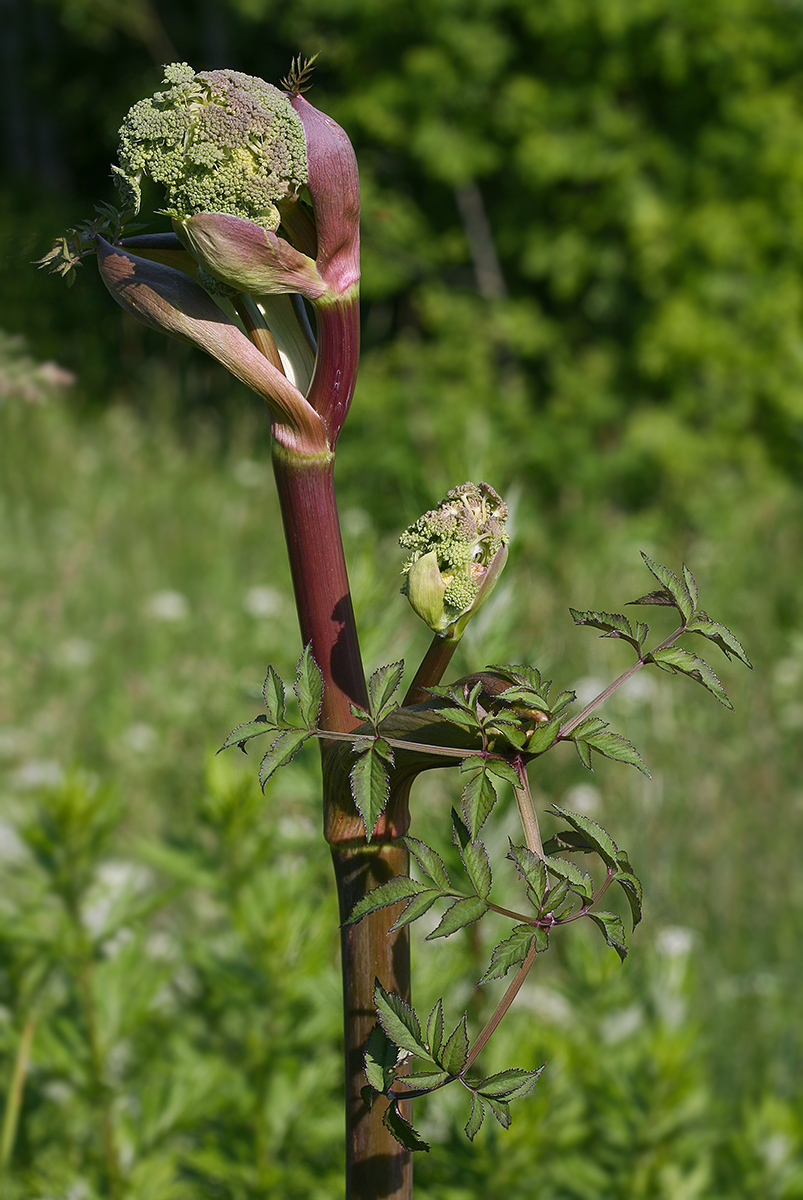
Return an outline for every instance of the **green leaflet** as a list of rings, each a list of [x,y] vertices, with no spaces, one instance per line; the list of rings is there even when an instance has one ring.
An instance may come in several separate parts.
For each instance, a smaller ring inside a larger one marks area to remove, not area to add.
[[[387,992],[377,978],[375,982],[374,997],[374,1004],[378,1019],[385,1033],[399,1047],[425,1059],[430,1057],[422,1038],[419,1020],[414,1010],[396,994]]]
[[[508,1102],[498,1100],[493,1097],[484,1097],[484,1102],[490,1107],[493,1114],[498,1123],[505,1129],[509,1128],[511,1121],[510,1111]]]
[[[678,578],[673,572],[650,559],[645,553],[641,551],[641,557],[650,571],[670,595],[674,604],[680,612],[685,622],[690,619],[695,607],[695,603],[685,581]]]
[[[520,875],[524,878],[527,885],[528,895],[536,908],[540,908],[547,886],[547,879],[546,870],[543,860],[526,846],[516,846],[509,840],[509,848],[507,856],[515,865]]]
[[[388,1107],[383,1117],[383,1124],[399,1144],[411,1151],[430,1151],[430,1146],[421,1137],[412,1125],[403,1118],[399,1112],[397,1102],[393,1101]]]
[[[308,730],[291,728],[280,732],[263,758],[259,770],[259,780],[263,790],[269,778],[281,767],[289,763],[295,755],[302,744],[313,736]]]
[[[628,618],[622,614],[591,611],[583,612],[570,608],[569,611],[576,625],[601,629],[603,637],[621,638],[629,642],[639,653],[649,631],[648,626],[642,623],[636,623],[635,629]]]
[[[478,896],[486,901],[492,886],[492,874],[487,852],[480,839],[472,839],[467,827],[453,808],[452,812],[453,838],[458,848],[468,879]]]
[[[443,1000],[439,998],[428,1017],[427,1026],[427,1038],[431,1053],[436,1062],[439,1061],[440,1051],[443,1043],[444,1029],[444,1023]]]
[[[398,706],[392,699],[400,684],[404,668],[404,660],[399,661],[379,668],[370,676],[368,683],[369,699],[372,719],[378,724]]]
[[[373,889],[360,899],[344,923],[349,925],[358,923],[365,915],[403,900],[409,900],[421,894],[431,895],[434,901],[440,893],[434,891],[406,876],[398,876]]]
[[[724,690],[720,681],[709,664],[692,653],[677,646],[670,646],[658,650],[648,656],[648,660],[659,666],[684,675],[699,683],[712,693],[719,702],[729,709],[733,707]]]
[[[625,893],[630,907],[633,928],[642,920],[642,904],[643,892],[640,880],[631,872],[621,872],[615,876],[615,882],[620,885]]]
[[[752,670],[752,665],[741,644],[726,626],[711,620],[705,613],[697,611],[687,626],[687,632],[697,633],[718,645],[729,660],[733,656],[739,659],[743,664]]]
[[[551,810],[562,817],[577,831],[583,833],[600,856],[609,865],[616,865],[619,850],[610,835],[595,822],[585,816],[571,812],[553,804]]]
[[[487,758],[485,761],[488,773],[509,783],[515,787],[520,785],[521,781],[519,774],[515,767],[510,763],[504,759],[492,758]],[[471,760],[462,760],[465,762]]]
[[[489,767],[489,760],[480,755],[470,755],[460,763],[460,772],[468,777],[461,794],[461,807],[472,837],[476,838],[481,828],[497,801],[497,795],[494,785],[488,777]]]
[[[458,930],[474,922],[482,917],[488,909],[488,903],[478,895],[457,900],[445,913],[436,929],[427,935],[426,941],[449,936]]]
[[[623,962],[627,954],[624,925],[620,917],[614,913],[606,912],[599,912],[592,910],[587,914],[589,919],[600,929],[608,945],[616,951]]]
[[[545,863],[547,870],[558,878],[566,881],[569,885],[570,889],[580,894],[585,900],[589,900],[593,894],[593,883],[589,875],[584,873],[572,862],[566,859],[555,857],[547,857]]]
[[[354,802],[363,820],[366,832],[366,839],[370,841],[375,826],[387,803],[389,792],[389,781],[388,764],[393,765],[393,753],[389,745],[382,738],[377,738],[367,750],[359,754],[350,772],[350,787]]]
[[[511,936],[494,947],[489,965],[479,982],[482,984],[503,976],[513,967],[519,967],[527,956],[537,932],[543,934],[544,945],[538,949],[547,949],[548,939],[545,931],[529,925],[522,924],[514,927]]]
[[[459,1076],[465,1065],[468,1056],[469,1044],[466,1015],[465,1013],[442,1048],[438,1061],[440,1066],[451,1076]]]
[[[307,645],[298,661],[294,686],[294,691],[298,701],[303,723],[310,729],[317,728],[323,696],[323,681],[321,673],[311,653],[311,646]]]
[[[464,1128],[465,1135],[472,1141],[478,1132],[483,1122],[485,1109],[482,1101],[476,1093],[472,1093],[471,1098],[471,1109],[469,1118]]]
[[[561,717],[557,716],[546,723],[539,723],[535,725],[526,740],[526,750],[528,755],[534,755],[543,753],[553,745],[559,732],[561,723]]]
[[[263,696],[269,721],[273,724],[280,727],[284,725],[286,714],[286,701],[284,684],[272,666],[268,666],[266,677],[263,687]]]
[[[594,749],[607,758],[634,766],[649,778],[650,774],[640,755],[630,741],[622,736],[604,728],[589,733],[583,732],[582,727],[573,734],[578,754],[582,762],[588,769],[592,769],[590,751]]]
[[[440,896],[440,892],[431,890],[413,897],[408,903],[402,913],[390,927],[389,932],[393,932],[413,922],[426,914]]]
[[[450,1079],[447,1072],[438,1069],[438,1071],[416,1072],[411,1073],[405,1076],[405,1081],[411,1088],[422,1089],[434,1089],[439,1087]]]
[[[418,863],[423,873],[429,877],[441,891],[451,891],[451,883],[443,861],[434,849],[418,839],[407,836],[401,840]]]
[[[267,716],[261,714],[252,720],[243,723],[236,727],[226,738],[218,753],[236,744],[244,751],[245,743],[255,737],[261,736],[276,729],[276,725],[270,722]]]
[[[500,1100],[510,1100],[522,1098],[531,1092],[543,1071],[542,1067],[535,1070],[528,1070],[520,1068],[510,1068],[497,1073],[485,1079],[476,1085],[476,1089],[483,1098],[494,1098]]]
[[[368,1082],[376,1091],[385,1094],[392,1084],[399,1057],[399,1048],[388,1036],[380,1024],[375,1024],[367,1040],[364,1055],[365,1075]]]

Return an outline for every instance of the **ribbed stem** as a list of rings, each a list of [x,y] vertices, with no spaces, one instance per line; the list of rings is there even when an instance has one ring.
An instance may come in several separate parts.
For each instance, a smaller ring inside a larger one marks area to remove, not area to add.
[[[351,702],[366,706],[367,696],[335,502],[332,457],[308,458],[292,453],[274,441],[273,461],[303,642],[310,647],[324,678],[324,697],[320,727],[342,733],[358,725],[349,708]],[[373,1002],[374,981],[378,977],[385,988],[409,998],[410,978],[409,940],[406,929],[390,936],[388,931],[399,912],[386,908],[341,932],[346,1088],[346,1200],[410,1200],[413,1191],[410,1158],[382,1125],[382,1105],[377,1103],[369,1114],[362,1101],[364,1044],[375,1021]],[[407,870],[407,854],[393,839],[399,833],[398,821],[382,821],[370,846],[366,845],[363,825],[350,794],[347,780],[326,769],[336,743],[323,744],[324,824],[333,859],[341,916],[344,920],[359,899],[379,883]],[[399,804],[401,823],[406,818],[406,804]]]
[[[346,1058],[346,1200],[409,1200],[412,1195],[412,1158],[382,1125],[385,1101],[377,1101],[369,1113],[359,1092],[365,1084],[363,1057],[365,1043],[376,1021],[373,999],[375,981],[378,977],[384,988],[410,1000],[410,957],[408,928],[388,934],[403,905],[396,905],[371,914],[356,925],[341,928]],[[357,901],[373,888],[409,870],[408,856],[402,845],[387,843],[375,846],[373,841],[370,846],[332,846],[332,855],[338,887],[341,921],[349,915]],[[410,1120],[409,1110],[403,1114]]]

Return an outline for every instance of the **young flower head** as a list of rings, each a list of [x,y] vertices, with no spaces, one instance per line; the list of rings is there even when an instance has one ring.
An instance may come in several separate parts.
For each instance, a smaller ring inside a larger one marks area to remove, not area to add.
[[[145,174],[164,189],[167,212],[179,221],[200,213],[227,213],[275,231],[280,223],[279,205],[299,192],[308,179],[307,154],[303,125],[283,92],[260,79],[227,69],[196,73],[185,63],[165,67],[165,89],[133,105],[120,129],[119,166],[112,168],[125,203],[137,212],[141,202],[141,180]]]
[[[400,537],[400,545],[411,552],[403,568],[405,579],[402,590],[419,616],[440,636],[456,640],[461,636],[470,618],[488,598],[506,561],[508,537],[506,526],[508,507],[489,484],[468,482],[449,492],[436,508],[419,517]]]
[[[57,241],[39,263],[71,281],[77,264],[86,253],[96,253],[103,280],[116,301],[135,318],[204,349],[266,399],[275,419],[274,438],[306,438],[311,453],[318,453],[322,428],[328,452],[333,452],[353,395],[359,352],[359,185],[356,158],[345,132],[299,94],[311,63],[297,64],[284,92],[257,78],[226,69],[197,72],[183,62],[165,67],[163,89],[134,105],[122,123],[115,176],[124,211],[110,209]],[[172,218],[174,233],[121,237],[128,219],[141,209],[143,179],[147,177],[163,191],[164,212]],[[268,360],[270,371],[254,368],[253,354],[242,347],[245,338]],[[207,306],[200,292],[213,299],[211,325],[196,316]],[[311,303],[315,312],[315,332],[298,296]]]

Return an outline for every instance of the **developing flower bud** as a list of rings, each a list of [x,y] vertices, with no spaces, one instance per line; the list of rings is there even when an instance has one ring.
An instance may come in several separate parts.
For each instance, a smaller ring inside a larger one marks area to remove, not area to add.
[[[470,618],[488,598],[506,561],[508,537],[505,527],[508,515],[507,506],[489,484],[468,482],[449,492],[436,508],[424,514],[401,535],[400,545],[411,552],[403,570],[405,580],[401,590],[418,614],[436,634],[456,640],[461,636]]]

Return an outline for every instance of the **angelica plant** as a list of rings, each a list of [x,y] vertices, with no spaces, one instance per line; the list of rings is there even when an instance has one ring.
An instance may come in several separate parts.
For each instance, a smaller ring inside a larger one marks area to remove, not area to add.
[[[553,748],[571,741],[588,768],[595,754],[646,769],[635,747],[596,715],[596,708],[635,671],[650,666],[692,677],[727,702],[712,668],[675,642],[692,632],[712,640],[728,655],[748,661],[735,637],[699,609],[695,581],[645,560],[661,586],[637,602],[673,606],[682,615],[679,629],[647,651],[648,626],[615,613],[572,612],[575,621],[630,644],[637,662],[579,714],[569,715],[574,693],[556,692],[534,666],[493,666],[443,686],[444,673],[470,619],[487,600],[508,558],[507,505],[488,483],[463,483],[405,530],[402,592],[433,634],[432,644],[403,692],[404,662],[389,663],[365,681],[334,494],[334,453],[354,393],[359,353],[359,187],[355,154],[343,129],[303,98],[310,64],[297,62],[281,89],[234,71],[194,72],[186,63],[168,66],[161,91],[135,105],[123,122],[114,174],[121,204],[100,206],[96,217],[59,238],[40,263],[71,282],[83,257],[93,254],[110,295],[129,315],[208,353],[265,401],[270,416],[272,456],[303,646],[293,686],[298,714],[288,710],[288,689],[271,666],[263,689],[265,711],[236,727],[223,744],[247,750],[256,737],[269,739],[258,770],[262,787],[312,738],[320,742],[324,835],[331,849],[341,916],[346,1098],[346,1193],[348,1200],[406,1199],[412,1195],[411,1152],[426,1145],[411,1123],[411,1101],[457,1081],[471,1094],[467,1134],[474,1137],[488,1108],[507,1126],[512,1102],[534,1087],[541,1068],[528,1064],[487,1076],[478,1066],[481,1054],[555,930],[582,918],[593,922],[620,957],[626,952],[622,919],[597,906],[614,883],[624,891],[635,922],[641,915],[641,887],[626,855],[602,829],[578,815],[555,810],[564,827],[544,841],[529,786],[528,767]],[[410,1007],[409,925],[440,904],[447,906],[428,939],[447,937],[494,912],[514,923],[493,951],[483,982],[516,972],[485,1029],[471,1042],[465,1014],[447,1034],[448,997],[440,998],[425,1022]],[[437,850],[410,834],[410,785],[424,770],[459,767],[461,798],[448,823],[466,879],[452,881]],[[521,816],[523,841],[510,844],[508,857],[521,892],[515,908],[491,898],[495,873],[479,835],[507,785]],[[136,226],[154,186],[172,231],[151,234]],[[599,861],[597,879],[573,863],[578,853]]]

